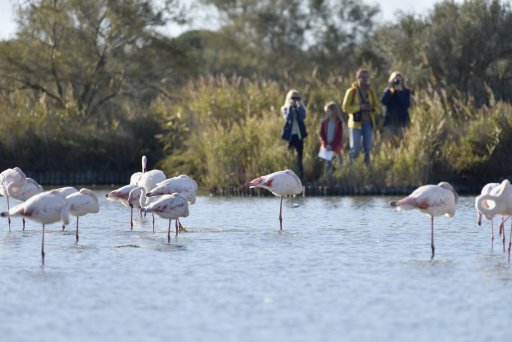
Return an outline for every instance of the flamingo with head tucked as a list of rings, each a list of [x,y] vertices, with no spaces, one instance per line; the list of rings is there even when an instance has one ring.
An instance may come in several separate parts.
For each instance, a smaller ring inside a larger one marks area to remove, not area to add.
[[[481,191],[481,195],[486,194],[490,194],[492,190],[498,186],[499,186],[499,183],[488,183],[483,187]],[[475,200],[475,206],[477,210],[477,223],[480,227],[482,219],[482,214],[478,209],[477,205]],[[491,226],[491,249],[492,249],[494,238],[493,225],[493,221],[491,218],[490,222]],[[485,202],[483,205],[487,205]],[[500,237],[501,235],[501,230],[500,232]]]
[[[70,214],[76,217],[76,244],[79,240],[79,217],[91,213],[99,213],[99,204],[97,195],[92,191],[83,187],[79,192],[73,193],[67,196],[66,198],[69,203],[69,210]]]
[[[167,179],[159,183],[145,195],[148,197],[152,197],[165,195],[169,194],[178,193],[185,197],[190,204],[194,204],[196,200],[196,196],[198,188],[197,182],[189,176],[185,175],[179,175],[179,176]],[[177,218],[177,223],[181,231],[183,227]]]
[[[122,203],[124,205],[131,208],[130,209],[130,222],[131,230],[133,230],[133,207],[130,207],[130,206],[128,201],[130,192],[134,189],[138,187],[138,185],[134,184],[129,184],[117,189],[110,192],[105,195],[106,196],[108,200],[118,201]]]
[[[11,209],[10,208],[9,198],[12,191],[11,189],[15,187],[21,187],[26,181],[26,177],[22,170],[18,167],[17,167],[7,169],[0,173],[0,195],[5,196],[7,201],[7,210]],[[8,220],[9,232],[10,230],[11,220],[8,216]]]
[[[23,203],[18,205],[6,212],[2,212],[0,216],[4,217],[17,216],[22,216],[42,224],[42,235],[41,250],[42,264],[44,265],[45,254],[44,249],[45,225],[59,221],[60,221],[64,224],[69,224],[69,204],[66,198],[62,194],[57,191],[47,191],[35,195]]]
[[[444,215],[450,217],[454,215],[458,201],[458,195],[452,186],[446,182],[442,182],[437,185],[425,185],[418,188],[408,196],[397,201],[390,202],[391,207],[397,207],[399,211],[417,209],[431,217],[431,248],[432,252],[431,259],[433,259],[435,255],[434,236],[434,217]]]
[[[170,238],[171,220],[176,220],[175,224],[176,234],[176,238],[179,233],[179,229],[177,221],[180,217],[187,217],[189,214],[189,207],[187,199],[179,194],[175,193],[171,195],[164,195],[148,205],[148,206],[142,208],[143,211],[157,214],[160,218],[169,219],[167,239],[168,237],[168,243],[170,243]]]
[[[9,186],[7,191],[11,197],[15,199],[23,202],[27,200],[33,196],[39,193],[43,192],[43,187],[36,182],[36,181],[31,178],[26,178],[26,181],[21,185]],[[24,216],[22,219],[23,225],[23,232],[25,229],[26,224]]]
[[[512,186],[508,180],[504,180],[500,185],[496,187],[488,194],[481,195],[476,198],[475,203],[478,211],[482,213],[490,221],[495,215],[508,216],[512,216]],[[512,224],[510,234],[508,250],[508,256],[510,261],[510,256],[512,240]],[[506,221],[502,218],[502,225]],[[502,235],[505,235],[504,230]]]
[[[257,178],[249,182],[248,185],[251,188],[260,188],[267,189],[275,195],[280,197],[280,209],[279,213],[280,229],[282,231],[282,204],[283,196],[290,195],[297,195],[303,192],[303,188],[302,183],[299,177],[291,170],[285,170],[276,172],[263,176]]]

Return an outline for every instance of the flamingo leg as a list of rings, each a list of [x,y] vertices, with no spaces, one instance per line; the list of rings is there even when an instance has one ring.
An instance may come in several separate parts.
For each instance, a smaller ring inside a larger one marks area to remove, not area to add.
[[[23,229],[21,230],[25,231],[25,228],[26,222],[23,216],[22,220],[23,224]]]
[[[177,222],[177,219],[175,222],[176,236],[177,237],[178,237],[179,231],[179,226]]]
[[[133,218],[133,207],[130,207],[130,221],[131,231],[133,231],[133,225],[134,227]]]
[[[153,212],[152,214],[152,221],[153,233],[155,233],[155,217]]]
[[[178,218],[177,221],[177,222],[179,226],[179,230],[182,231],[184,231],[184,228]]]
[[[142,214],[142,208],[143,207],[139,208],[139,213],[141,221],[143,217]]]
[[[491,254],[493,250],[493,248],[494,235],[493,228],[493,221],[492,218],[490,222],[491,224]]]
[[[42,266],[44,266],[44,260],[45,256],[44,247],[45,229],[45,225],[43,223],[42,228],[42,237],[41,252],[42,262]]]
[[[76,222],[76,244],[78,243],[79,239],[79,218],[77,215]]]
[[[169,219],[168,228],[168,232],[167,236],[168,240],[168,243],[170,243],[170,235],[171,223],[171,219]]]
[[[11,210],[10,209],[9,196],[6,196],[7,202],[7,211]],[[9,215],[8,217],[8,221],[9,231],[11,231],[11,220]]]
[[[502,219],[502,238],[503,248],[503,252],[505,252],[506,237],[505,230],[505,221],[503,216]]]
[[[431,249],[432,251],[431,260],[433,260],[435,255],[434,237],[434,216],[431,216]]]
[[[280,226],[280,230],[282,230],[282,204],[283,200],[281,195],[280,198],[280,207],[279,216]]]
[[[509,238],[508,255],[508,261],[510,264],[510,259],[512,240],[512,224],[511,222],[510,234]]]
[[[66,230],[65,229],[65,225],[62,225],[62,231]]]

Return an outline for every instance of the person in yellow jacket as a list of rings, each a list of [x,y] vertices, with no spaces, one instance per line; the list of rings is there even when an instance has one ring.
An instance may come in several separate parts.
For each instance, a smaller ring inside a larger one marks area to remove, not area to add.
[[[356,75],[357,81],[353,83],[351,87],[346,91],[342,107],[344,112],[349,114],[348,126],[349,130],[349,134],[350,150],[349,154],[351,162],[358,157],[362,142],[364,153],[364,161],[366,165],[370,165],[370,152],[372,147],[373,137],[373,129],[375,126],[375,117],[379,105],[379,101],[369,82],[369,70],[361,68],[357,71]]]

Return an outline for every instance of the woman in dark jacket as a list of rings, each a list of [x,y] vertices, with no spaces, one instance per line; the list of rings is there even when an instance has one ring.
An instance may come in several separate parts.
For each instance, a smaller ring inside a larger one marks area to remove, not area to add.
[[[385,90],[382,98],[381,103],[386,106],[386,111],[384,125],[384,141],[392,140],[394,136],[402,139],[404,130],[410,126],[410,118],[409,114],[410,100],[410,91],[406,86],[405,81],[400,72],[393,72],[390,77],[388,82],[388,86]]]
[[[290,149],[296,149],[297,153],[297,163],[298,175],[302,180],[304,179],[303,164],[302,160],[303,158],[304,140],[307,136],[304,120],[306,116],[306,110],[304,104],[302,103],[300,93],[292,88],[287,94],[284,105],[282,106],[281,111],[283,116],[286,121],[282,133],[282,139],[286,140]]]

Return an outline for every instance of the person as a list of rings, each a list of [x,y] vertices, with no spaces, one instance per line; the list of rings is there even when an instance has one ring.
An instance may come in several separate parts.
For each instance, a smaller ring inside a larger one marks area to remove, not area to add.
[[[321,123],[319,136],[321,145],[321,149],[328,151],[333,151],[338,160],[340,167],[343,163],[343,158],[342,154],[343,146],[343,131],[344,125],[341,110],[337,103],[333,102],[329,102],[324,106],[325,118]],[[327,159],[327,171],[328,175],[332,175],[333,169],[333,164],[334,156],[331,160]]]
[[[375,116],[378,106],[378,101],[374,91],[371,89],[369,81],[369,70],[362,68],[356,72],[356,80],[346,92],[344,97],[343,106],[343,111],[349,113],[348,128],[349,126],[350,158],[350,164],[354,159],[358,157],[362,139],[364,152],[364,161],[366,165],[370,165],[370,151],[372,147],[373,137],[373,129],[375,126]]]
[[[386,106],[385,117],[383,131],[383,141],[391,141],[395,137],[402,140],[404,130],[410,126],[410,118],[409,114],[410,100],[410,91],[405,84],[405,80],[401,73],[397,71],[390,74],[387,87],[385,90],[381,100],[381,103]]]
[[[306,117],[306,109],[301,99],[300,93],[297,90],[293,89],[287,93],[284,104],[281,109],[285,122],[281,137],[288,142],[288,148],[297,150],[297,163],[298,175],[302,181],[304,179],[303,160],[304,139],[307,137],[307,133],[304,121]]]

